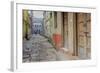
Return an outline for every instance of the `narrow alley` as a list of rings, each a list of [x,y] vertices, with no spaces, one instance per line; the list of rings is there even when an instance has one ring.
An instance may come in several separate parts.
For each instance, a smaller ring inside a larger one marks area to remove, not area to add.
[[[91,14],[89,13],[82,13],[70,12],[66,12],[48,11],[41,11],[27,10],[23,10],[23,37],[22,35],[23,41],[23,55],[22,60],[24,63],[29,62],[37,62],[54,61],[58,61],[75,60],[81,60],[90,59],[91,57],[91,27],[90,29],[91,23]]]

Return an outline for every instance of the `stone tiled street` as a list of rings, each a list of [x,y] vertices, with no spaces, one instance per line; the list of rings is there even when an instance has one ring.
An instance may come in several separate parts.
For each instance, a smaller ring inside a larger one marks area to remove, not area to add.
[[[31,40],[25,41],[24,39],[23,46],[23,62],[27,62],[42,61],[54,61],[58,60],[56,61],[65,60],[69,60],[72,58],[66,54],[61,51],[54,50],[56,49],[51,45],[52,44],[48,42],[48,39],[38,34],[39,35],[31,35],[33,36],[29,39]]]

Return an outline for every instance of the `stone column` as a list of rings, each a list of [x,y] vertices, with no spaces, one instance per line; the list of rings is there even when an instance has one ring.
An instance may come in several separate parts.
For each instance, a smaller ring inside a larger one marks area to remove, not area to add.
[[[73,13],[69,12],[68,15],[68,48],[70,53],[73,54],[73,48],[74,50],[73,45],[74,45],[73,42],[74,35],[72,34],[74,34],[73,25],[74,24],[73,21]]]

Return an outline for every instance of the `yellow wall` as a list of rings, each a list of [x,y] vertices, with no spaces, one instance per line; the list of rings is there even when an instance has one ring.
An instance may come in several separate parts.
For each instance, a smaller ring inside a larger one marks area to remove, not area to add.
[[[28,34],[30,30],[30,22],[29,17],[28,10],[23,10],[23,38],[27,32]]]

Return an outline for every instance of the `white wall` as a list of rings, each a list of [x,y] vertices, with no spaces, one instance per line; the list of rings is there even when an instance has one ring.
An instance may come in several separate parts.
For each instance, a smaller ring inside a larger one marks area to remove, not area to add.
[[[99,21],[100,17],[100,7],[99,2],[100,4],[99,0],[31,0],[35,2],[33,3],[37,3],[52,4],[58,4],[65,5],[69,4],[74,5],[74,4],[71,3],[75,3],[75,5],[79,6],[79,5],[90,6],[97,6],[98,10],[97,19],[98,17],[98,24],[96,30],[97,31],[96,34],[98,36],[94,37],[96,38],[96,41],[94,41],[97,46],[98,52],[99,57],[98,58],[98,66],[96,67],[90,66],[92,67],[88,67],[74,68],[69,68],[55,69],[49,70],[51,69],[41,70],[35,70],[32,72],[37,73],[100,73],[99,70],[100,72],[100,38],[99,40],[100,36],[100,31],[99,33],[100,29],[100,19]],[[10,14],[11,16],[10,11],[10,0],[0,0],[0,73],[12,73],[9,71],[10,63],[10,41],[11,43],[10,38],[10,32],[11,34],[10,29],[11,29],[10,24]],[[28,72],[27,72],[25,73],[30,73]]]

